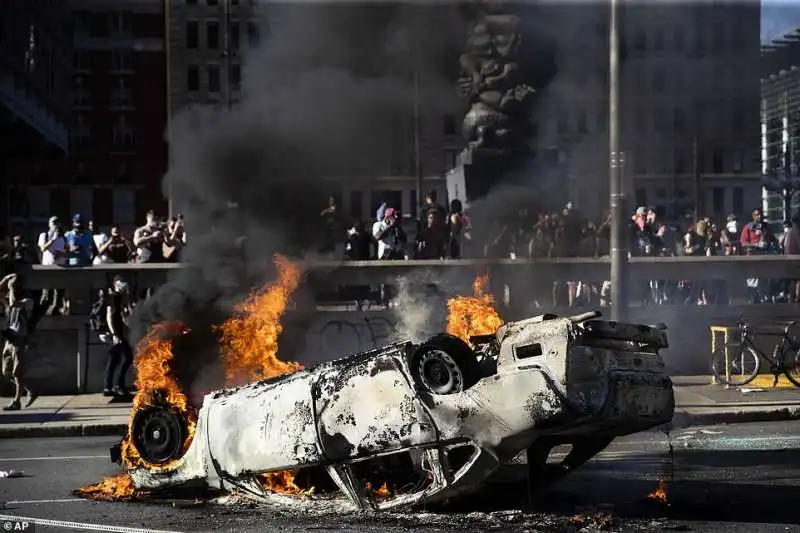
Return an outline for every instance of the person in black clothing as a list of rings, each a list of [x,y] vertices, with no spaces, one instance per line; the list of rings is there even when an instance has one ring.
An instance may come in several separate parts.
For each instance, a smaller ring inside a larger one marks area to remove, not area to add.
[[[127,396],[129,393],[125,385],[126,374],[133,361],[133,353],[128,340],[127,323],[131,311],[128,284],[121,276],[116,276],[106,298],[106,319],[110,339],[109,356],[107,362],[105,374],[104,396]],[[114,374],[118,367],[118,374],[115,382]]]
[[[363,221],[357,220],[353,226],[347,232],[347,236],[345,246],[345,259],[353,261],[362,261],[369,260],[371,255],[371,239]]]
[[[426,226],[416,235],[415,252],[415,259],[441,259],[445,257],[447,246],[447,239],[445,235],[441,230],[441,224],[439,220],[437,211],[432,209],[427,212]]]

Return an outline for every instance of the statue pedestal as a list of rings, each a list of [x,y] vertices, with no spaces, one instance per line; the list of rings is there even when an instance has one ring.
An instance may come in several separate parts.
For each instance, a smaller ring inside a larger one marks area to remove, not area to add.
[[[459,199],[465,207],[471,202],[486,196],[490,190],[502,184],[509,184],[521,181],[526,175],[525,167],[531,162],[530,155],[505,149],[483,148],[467,148],[458,155],[456,167],[450,170],[446,176],[448,200]]]

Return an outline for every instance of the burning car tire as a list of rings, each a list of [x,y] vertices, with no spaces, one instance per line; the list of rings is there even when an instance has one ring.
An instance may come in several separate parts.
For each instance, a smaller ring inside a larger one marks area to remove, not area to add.
[[[474,353],[467,343],[456,337],[442,333],[430,339],[416,350],[410,360],[410,369],[417,386],[430,393],[439,395],[456,394],[462,392],[475,384],[480,378],[480,368]]]
[[[152,465],[163,465],[181,457],[187,432],[186,423],[183,417],[168,407],[151,407],[137,412],[132,425],[132,433],[133,443],[143,460]]]

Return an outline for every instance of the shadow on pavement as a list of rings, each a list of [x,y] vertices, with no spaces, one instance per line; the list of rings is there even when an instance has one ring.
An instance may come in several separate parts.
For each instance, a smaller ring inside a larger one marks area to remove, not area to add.
[[[33,424],[49,422],[57,422],[68,421],[73,418],[71,414],[67,413],[53,413],[48,411],[42,412],[30,412],[26,413],[24,408],[20,411],[5,412],[0,420],[0,425],[7,424],[18,424],[22,423],[29,424]],[[35,409],[36,403],[30,408]]]
[[[800,450],[781,451],[687,451],[676,454],[674,478],[669,472],[668,459],[657,465],[654,461],[626,460],[593,462],[576,471],[541,494],[533,508],[529,504],[525,465],[516,474],[497,477],[475,494],[458,500],[446,506],[446,511],[465,512],[519,509],[568,515],[596,511],[606,511],[621,519],[651,519],[664,518],[679,520],[788,524],[797,523],[796,497],[800,490]],[[658,486],[659,477],[666,481],[667,505],[646,497]]]

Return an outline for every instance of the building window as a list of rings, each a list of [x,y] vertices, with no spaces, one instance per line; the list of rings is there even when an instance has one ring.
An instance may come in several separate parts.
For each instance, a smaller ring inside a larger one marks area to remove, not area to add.
[[[115,51],[112,55],[112,70],[119,72],[133,72],[133,63],[132,54],[127,51]]]
[[[451,114],[445,114],[443,117],[443,134],[449,136],[456,134],[456,120],[455,115]]]
[[[76,117],[76,122],[71,131],[71,140],[72,148],[79,152],[87,151],[91,144],[91,131],[89,127],[85,122],[84,118],[81,114]]]
[[[647,131],[647,126],[646,113],[641,109],[636,109],[634,112],[635,130],[636,128],[637,133],[643,133]]]
[[[363,197],[363,191],[359,190],[355,190],[350,192],[350,202],[349,209],[354,219],[359,220],[364,216]]]
[[[667,193],[666,188],[661,187],[656,189],[656,197],[658,200],[662,200],[666,199],[667,195]]]
[[[210,6],[217,6],[219,2],[219,0],[207,0],[207,5]]]
[[[715,174],[721,174],[725,172],[724,163],[724,154],[722,149],[718,148],[714,148],[712,158],[712,172]]]
[[[131,14],[127,12],[112,11],[109,15],[109,33],[111,36],[120,37],[130,36],[131,32]]]
[[[673,35],[674,45],[674,49],[679,52],[684,51],[685,47],[685,33],[683,27],[675,27]]]
[[[232,90],[237,91],[241,90],[241,65],[237,63],[231,65],[230,78],[231,85]]]
[[[745,128],[745,123],[744,102],[740,100],[736,100],[731,115],[731,126],[733,131],[738,133],[742,133]]]
[[[91,93],[85,85],[82,77],[78,76],[75,81],[74,98],[73,103],[75,108],[82,109],[87,109],[91,107]]]
[[[667,122],[667,114],[663,108],[657,108],[654,112],[654,120],[655,130],[660,133],[664,133],[668,131]]]
[[[706,33],[702,31],[697,31],[694,35],[694,44],[693,42],[694,53],[698,55],[704,55],[706,50],[705,37]]]
[[[635,191],[635,200],[636,206],[648,206],[647,195],[647,190],[643,188],[637,188]]]
[[[47,220],[52,215],[51,208],[51,199],[50,190],[43,188],[33,188],[28,188],[27,196],[28,210],[27,216],[31,222],[38,222]]]
[[[186,44],[187,48],[193,50],[198,48],[199,42],[199,23],[196,21],[188,21],[186,24]]]
[[[713,24],[712,31],[712,45],[713,51],[718,53],[725,51],[725,42],[726,38],[725,33],[725,25],[721,23],[717,22]]]
[[[743,214],[744,210],[744,193],[743,188],[739,187],[734,187],[732,193],[733,191],[733,204],[732,206],[734,214],[739,215]]]
[[[220,66],[216,64],[210,64],[207,66],[208,84],[208,91],[211,93],[220,93],[221,89],[220,76]]]
[[[228,26],[229,30],[229,44],[232,50],[240,50],[241,41],[240,24],[238,20],[231,20]]]
[[[658,27],[654,29],[653,46],[654,51],[663,51],[665,47],[665,31],[663,27]]]
[[[192,64],[188,66],[187,71],[187,91],[198,91],[200,83],[199,80],[199,69],[197,65]]]
[[[219,22],[215,21],[208,21],[206,24],[206,41],[207,49],[212,50],[218,50],[220,43],[219,26]]]
[[[712,191],[712,207],[714,215],[720,215],[724,214],[724,188],[715,187]]]
[[[647,37],[644,28],[639,28],[635,30],[634,39],[634,49],[638,51],[645,51],[647,47]]]
[[[634,170],[636,174],[646,174],[648,170],[647,161],[647,150],[643,148],[638,150],[634,154]]]
[[[666,87],[666,77],[665,73],[662,69],[658,68],[653,72],[653,91],[656,93],[663,93]]]
[[[199,0],[187,0],[187,5],[197,5],[198,1]]]
[[[113,205],[112,216],[115,224],[132,224],[136,222],[136,197],[135,190],[127,187],[114,187],[112,203]]]
[[[70,213],[79,214],[86,220],[92,220],[94,217],[93,209],[94,205],[94,191],[92,188],[84,187],[71,187],[69,191],[70,197]]]
[[[673,110],[673,125],[675,133],[681,133],[685,132],[686,128],[686,117],[685,112],[682,108],[677,108]]]
[[[259,28],[256,23],[252,22],[248,22],[248,38],[249,46],[253,48],[258,47],[260,43],[260,32]]]
[[[599,133],[608,133],[608,111],[605,107],[601,107],[601,109],[597,112],[596,121],[597,125],[597,129]]]
[[[579,133],[584,134],[588,134],[588,121],[587,114],[585,110],[580,110],[578,113],[577,124],[577,128]]]
[[[117,152],[131,152],[134,150],[135,142],[133,130],[128,124],[127,119],[124,115],[120,115],[113,129],[113,150]]]
[[[93,65],[92,56],[89,51],[76,51],[73,55],[73,67],[75,71],[79,72],[83,71],[87,72],[91,72]]]
[[[560,135],[567,135],[569,131],[568,121],[566,112],[560,112],[557,121],[557,133]]]
[[[133,97],[131,89],[127,85],[125,78],[120,78],[118,81],[118,85],[114,90],[112,94],[112,108],[123,109],[129,109],[133,107]]]
[[[685,150],[679,148],[674,150],[674,173],[678,175],[686,174],[687,170],[687,155]]]

